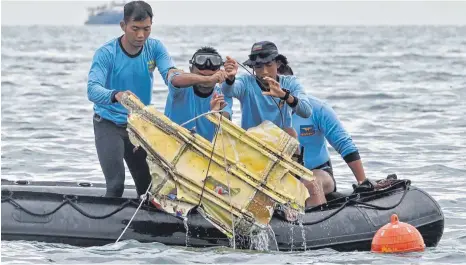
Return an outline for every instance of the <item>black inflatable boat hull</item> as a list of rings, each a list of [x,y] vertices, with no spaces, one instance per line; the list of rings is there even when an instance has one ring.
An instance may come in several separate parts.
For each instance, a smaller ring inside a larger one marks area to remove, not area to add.
[[[115,242],[130,220],[139,204],[133,186],[127,186],[123,198],[110,198],[100,197],[106,192],[103,184],[81,183],[8,181],[2,179],[1,232],[2,240],[19,240],[38,241],[85,246],[102,245]],[[419,230],[427,247],[435,247],[443,235],[444,217],[438,203],[421,189],[401,183],[401,184],[383,191],[355,194],[329,201],[328,206],[310,210],[305,215],[302,226],[284,221],[278,214],[272,219],[271,226],[274,232],[277,246],[273,243],[269,248],[273,250],[277,248],[281,251],[327,248],[332,248],[339,251],[370,250],[372,238],[378,229],[389,222],[391,214],[396,213],[401,221],[409,223]],[[143,205],[120,240],[132,239],[142,242],[158,242],[168,245],[174,245],[196,247],[231,246],[229,239],[195,211],[190,213],[187,223],[189,232],[187,237],[185,223],[181,219],[160,211],[148,205]],[[236,248],[250,248],[250,240],[247,238],[236,238]]]

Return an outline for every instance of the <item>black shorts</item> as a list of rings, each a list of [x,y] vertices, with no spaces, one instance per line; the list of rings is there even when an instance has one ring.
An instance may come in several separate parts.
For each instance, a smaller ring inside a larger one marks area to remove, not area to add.
[[[312,169],[312,170],[317,169],[319,169],[327,172],[332,177],[334,184],[334,188],[333,192],[336,192],[337,188],[336,187],[336,182],[333,173],[333,169],[330,160],[325,163]]]
[[[334,183],[334,188],[333,192],[336,192],[337,188],[336,187],[336,182],[333,173],[333,169],[331,163],[331,161],[330,160],[325,163],[310,170],[319,169],[320,169],[327,172],[331,176]],[[304,165],[303,160],[301,156],[294,155],[293,157],[297,159],[295,161],[301,164],[302,165]],[[296,177],[300,180],[302,178],[299,176]]]

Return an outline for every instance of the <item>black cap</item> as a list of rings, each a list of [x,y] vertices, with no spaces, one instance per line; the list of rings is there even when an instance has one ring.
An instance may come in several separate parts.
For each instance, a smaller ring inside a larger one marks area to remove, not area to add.
[[[269,41],[262,41],[256,43],[252,46],[250,56],[249,54],[249,59],[245,62],[243,64],[251,67],[255,66],[257,64],[264,64],[272,61],[279,55],[277,46],[273,43]]]

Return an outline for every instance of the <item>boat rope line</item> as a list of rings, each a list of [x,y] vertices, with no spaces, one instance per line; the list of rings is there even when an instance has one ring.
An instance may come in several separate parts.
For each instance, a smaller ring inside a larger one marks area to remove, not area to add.
[[[42,213],[36,213],[29,210],[24,207],[17,202],[12,198],[13,192],[10,191],[10,195],[6,197],[1,199],[1,203],[7,202],[19,209],[30,215],[40,217],[45,217],[53,214],[64,206],[68,204],[80,213],[85,216],[91,219],[105,219],[119,212],[124,209],[131,204],[136,204],[132,200],[128,200],[120,205],[117,209],[107,214],[101,215],[93,215],[86,212],[78,206],[76,204],[70,197],[64,194],[64,201],[58,206],[54,209],[48,212]]]
[[[387,191],[393,189],[400,185],[404,186],[404,190],[403,194],[398,202],[391,206],[383,207],[385,206],[379,206],[367,203],[360,201],[360,194],[355,194],[345,197],[346,201],[337,209],[333,212],[322,218],[315,221],[309,222],[303,222],[302,225],[313,225],[324,221],[334,216],[346,207],[352,205],[352,204],[356,205],[360,204],[378,210],[390,210],[396,207],[401,204],[405,197],[409,189],[410,181],[408,180],[401,180],[396,183],[389,186],[389,187],[383,190]],[[322,205],[319,205],[306,210],[306,212],[310,212],[315,209],[322,208]],[[293,224],[300,224],[295,221],[292,222],[285,220],[286,221]],[[348,199],[351,197],[355,197],[356,198]],[[336,200],[340,200],[340,198]]]
[[[357,204],[363,205],[368,207],[373,208],[377,210],[390,210],[398,206],[404,199],[407,193],[408,189],[407,187],[406,187],[401,198],[400,199],[397,203],[391,206],[387,206],[385,207],[363,202],[361,201],[353,201]]]
[[[381,210],[389,210],[394,208],[399,205],[404,198],[403,196],[398,203],[392,206],[386,207],[374,205],[360,201],[357,200],[361,199],[361,194],[368,195],[372,195],[369,193],[371,193],[375,194],[383,191],[386,192],[398,188],[398,186],[403,186],[405,189],[405,193],[406,191],[410,185],[410,180],[396,180],[395,182],[390,184],[383,189],[375,190],[371,191],[352,194],[348,196],[338,198],[331,201],[329,202],[331,203],[337,201],[343,200],[343,198],[346,202],[351,201],[356,202],[363,205]],[[306,212],[312,212],[312,211],[323,207],[323,205],[319,205],[306,209]],[[330,205],[326,202],[326,206]]]
[[[151,181],[145,193],[146,194],[141,195],[141,201],[139,205],[135,211],[133,215],[124,229],[120,235],[115,242],[116,243],[118,243],[122,236],[123,236],[127,229],[130,225],[137,213],[142,205],[148,198],[149,192],[152,185],[152,181]]]
[[[9,203],[19,209],[32,216],[43,217],[53,214],[63,207],[68,204],[84,216],[85,216],[91,219],[105,219],[121,211],[131,205],[137,205],[134,199],[129,199],[123,203],[116,209],[108,214],[100,215],[94,215],[87,213],[73,202],[73,200],[77,200],[79,197],[75,195],[72,196],[68,195],[63,195],[64,201],[61,203],[54,209],[48,212],[42,213],[36,213],[29,210],[15,201],[13,198],[14,192],[8,190],[9,194],[4,197],[2,193],[1,203]],[[392,184],[383,190],[385,192],[396,189],[399,186],[403,186],[404,190],[403,194],[398,202],[391,206],[379,206],[359,201],[361,199],[361,194],[354,194],[346,197],[335,199],[334,201],[346,199],[346,201],[335,211],[321,219],[311,222],[302,223],[302,225],[313,225],[324,221],[335,215],[347,206],[352,204],[356,205],[359,204],[368,207],[380,210],[390,210],[400,205],[408,192],[410,184],[410,180],[400,180],[396,183]],[[145,200],[142,200],[132,218],[119,238],[119,240],[128,227]],[[306,212],[309,212],[323,206],[315,206],[315,207],[307,209]],[[381,191],[380,189],[375,191],[365,192],[363,193],[371,193],[375,195]],[[284,221],[295,225],[299,225],[299,222],[291,222],[284,219]],[[149,194],[149,188],[145,195],[146,199]]]

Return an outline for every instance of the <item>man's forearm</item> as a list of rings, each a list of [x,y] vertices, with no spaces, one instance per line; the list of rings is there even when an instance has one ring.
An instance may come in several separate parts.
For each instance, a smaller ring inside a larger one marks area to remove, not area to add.
[[[203,76],[195,74],[187,73],[183,73],[173,77],[171,81],[172,85],[179,88],[183,88],[190,87],[194,85],[201,85],[208,84],[210,81],[208,76]]]
[[[88,87],[87,91],[88,99],[92,102],[99,104],[104,104],[108,105],[113,103],[112,100],[112,96],[115,91],[113,90],[108,89],[104,87],[98,83],[91,80],[88,83]]]
[[[358,184],[362,183],[366,178],[364,169],[362,163],[361,159],[359,159],[348,163],[348,167],[349,166],[358,182]]]

